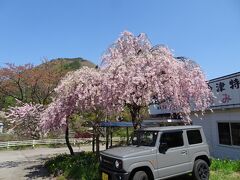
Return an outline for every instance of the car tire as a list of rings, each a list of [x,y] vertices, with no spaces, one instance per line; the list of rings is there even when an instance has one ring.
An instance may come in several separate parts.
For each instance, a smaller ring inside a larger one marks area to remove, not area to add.
[[[132,180],[148,180],[149,179],[148,176],[145,171],[137,171],[134,175]]]
[[[209,166],[206,161],[202,160],[203,159],[199,159],[195,161],[192,174],[193,175],[193,179],[196,180],[208,180],[209,178],[210,173],[209,170]]]

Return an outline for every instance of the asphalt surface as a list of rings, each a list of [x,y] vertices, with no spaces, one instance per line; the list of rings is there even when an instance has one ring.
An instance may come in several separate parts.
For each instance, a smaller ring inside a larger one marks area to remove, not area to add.
[[[46,169],[44,169],[43,165],[46,160],[55,155],[63,153],[69,153],[69,152],[67,148],[35,148],[37,149],[16,150],[12,150],[0,151],[0,180],[25,180],[38,179],[36,180],[45,179],[55,179],[48,174]],[[85,151],[91,151],[91,146],[84,146],[80,148],[74,148],[75,153],[76,152]]]

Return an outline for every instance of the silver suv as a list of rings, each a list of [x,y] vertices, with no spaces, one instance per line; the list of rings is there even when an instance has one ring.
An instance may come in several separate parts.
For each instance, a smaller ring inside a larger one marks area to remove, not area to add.
[[[192,173],[193,180],[209,180],[209,169],[210,163],[209,149],[201,126],[170,126],[168,127],[157,127],[140,129],[134,132],[132,139],[131,145],[123,147],[112,148],[101,152],[100,159],[101,175],[103,180],[142,180],[165,179],[188,173]]]

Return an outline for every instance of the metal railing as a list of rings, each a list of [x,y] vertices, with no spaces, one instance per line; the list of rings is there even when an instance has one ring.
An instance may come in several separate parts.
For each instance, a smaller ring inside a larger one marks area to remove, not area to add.
[[[65,139],[42,139],[40,140],[33,140],[17,141],[12,141],[0,142],[0,148],[6,148],[22,146],[32,146],[34,149],[35,145],[43,145],[60,144],[64,144],[66,143]],[[91,141],[91,138],[85,138],[79,139],[79,138],[77,139],[69,139],[70,143],[74,144],[74,145],[78,143],[86,143]]]
[[[49,145],[60,144],[64,144],[66,143],[65,139],[42,139],[40,140],[32,140],[16,141],[12,141],[0,142],[0,148],[6,148],[22,146],[32,146],[34,149],[35,145]],[[71,144],[75,145],[74,146],[79,143],[83,144],[86,143],[91,143],[92,139],[93,138],[70,138],[69,140]],[[113,137],[113,141],[119,141],[122,139],[119,137]],[[103,142],[106,140],[104,138],[100,138],[100,141]]]

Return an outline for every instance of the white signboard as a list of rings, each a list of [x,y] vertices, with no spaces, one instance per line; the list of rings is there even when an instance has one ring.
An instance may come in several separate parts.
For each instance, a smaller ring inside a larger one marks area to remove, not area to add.
[[[213,99],[213,102],[211,108],[215,109],[218,108],[225,108],[240,107],[240,73],[236,73],[230,75],[210,80],[209,85],[213,93],[216,98]]]
[[[173,111],[167,109],[161,108],[160,107],[160,106],[156,104],[153,104],[149,106],[149,114],[152,115],[165,114],[169,114]]]

